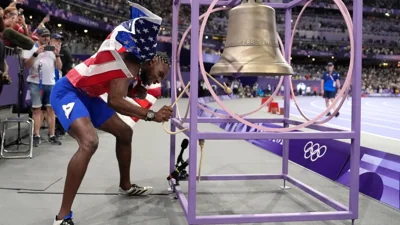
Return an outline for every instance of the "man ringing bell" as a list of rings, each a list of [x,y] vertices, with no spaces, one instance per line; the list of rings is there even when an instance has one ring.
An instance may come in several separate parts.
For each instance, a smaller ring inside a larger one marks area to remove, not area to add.
[[[87,169],[90,159],[97,149],[99,141],[96,128],[116,136],[116,152],[120,174],[119,193],[126,196],[137,195],[146,195],[152,192],[152,187],[132,184],[130,178],[132,130],[117,114],[142,119],[147,121],[166,122],[172,117],[172,107],[164,106],[157,112],[139,106],[126,97],[130,86],[138,76],[142,84],[133,87],[137,93],[147,91],[142,85],[147,86],[161,82],[169,74],[170,60],[166,54],[156,52],[157,38],[162,19],[145,8],[136,4],[132,4],[132,19],[124,22],[117,26],[102,44],[97,52],[91,57],[71,70],[68,74],[57,82],[52,91],[50,99],[51,104],[63,128],[77,141],[79,148],[70,161],[68,166],[61,208],[54,220],[53,225],[73,225],[71,207]],[[100,96],[108,92],[106,102]]]

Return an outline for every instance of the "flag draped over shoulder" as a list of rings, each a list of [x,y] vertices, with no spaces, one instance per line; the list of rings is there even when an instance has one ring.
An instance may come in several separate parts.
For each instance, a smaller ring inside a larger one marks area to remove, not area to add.
[[[91,96],[98,96],[108,91],[107,81],[119,78],[132,78],[133,76],[124,63],[120,53],[128,53],[133,55],[142,62],[152,60],[156,54],[157,40],[158,33],[161,25],[162,19],[145,8],[137,4],[131,3],[131,9],[132,15],[131,19],[122,23],[116,27],[101,45],[96,53],[91,57],[71,70],[68,76],[69,79],[74,86],[81,89]]]
[[[123,22],[113,30],[113,31],[102,44],[97,54],[100,52],[108,52],[112,53],[112,56],[119,56],[119,53],[126,52],[133,54],[141,61],[143,62],[151,60],[156,54],[157,40],[158,33],[161,25],[162,19],[145,8],[137,4],[131,3],[131,20]],[[135,105],[149,109],[156,102],[157,98],[161,96],[161,84],[154,84],[146,87],[148,91],[146,98],[144,99],[126,97],[125,99]],[[119,114],[117,115],[132,128],[138,122],[138,118],[126,116]],[[126,68],[125,72],[130,74],[120,57],[113,57],[122,68]],[[94,64],[99,64],[104,58],[95,56]],[[106,103],[107,101],[108,93],[105,93],[100,96]]]
[[[148,91],[146,98],[144,99],[135,98],[125,97],[126,100],[137,106],[148,109],[154,105],[157,99],[157,98],[161,96],[161,84],[153,84],[151,85],[146,87]],[[128,124],[132,129],[135,125],[139,120],[139,119],[135,117],[131,117],[123,115],[117,113],[120,118],[127,124]],[[108,94],[107,93],[100,96],[106,103],[107,101]]]

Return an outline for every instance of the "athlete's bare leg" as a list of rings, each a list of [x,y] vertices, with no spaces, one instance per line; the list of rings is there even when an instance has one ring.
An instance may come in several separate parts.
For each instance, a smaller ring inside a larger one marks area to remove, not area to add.
[[[72,137],[77,141],[79,146],[78,151],[74,155],[70,161],[68,166],[66,180],[64,188],[62,203],[61,208],[57,216],[57,220],[60,220],[69,214],[71,210],[74,199],[80,186],[85,174],[90,160],[92,156],[98,148],[98,136],[96,131],[91,122],[90,118],[86,117],[82,117],[74,121],[71,125],[69,129],[68,134]]]
[[[99,129],[111,134],[116,137],[116,156],[118,161],[120,173],[120,184],[119,184],[122,189],[127,190],[131,188],[130,173],[131,159],[132,149],[131,144],[132,146],[132,140],[133,132],[132,128],[122,121],[118,115],[114,114],[111,118],[102,125]]]

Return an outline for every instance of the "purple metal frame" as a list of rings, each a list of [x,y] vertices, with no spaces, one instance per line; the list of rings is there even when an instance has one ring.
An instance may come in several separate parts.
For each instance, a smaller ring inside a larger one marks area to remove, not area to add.
[[[226,215],[196,216],[196,172],[191,172],[189,176],[188,199],[179,186],[175,186],[176,193],[185,215],[190,225],[199,224],[222,224],[245,223],[280,222],[300,221],[353,220],[358,219],[359,185],[360,133],[361,101],[362,29],[362,0],[354,0],[353,7],[353,30],[355,38],[355,65],[353,69],[352,91],[353,95],[352,102],[352,124],[351,131],[346,131],[315,125],[308,127],[322,132],[314,132],[258,133],[254,132],[248,133],[230,133],[222,132],[218,133],[204,132],[198,132],[197,123],[204,123],[232,122],[232,119],[204,118],[198,118],[198,64],[198,48],[191,48],[191,66],[190,79],[191,83],[190,94],[190,117],[187,121],[191,129],[184,133],[190,138],[189,154],[190,160],[189,171],[197,171],[197,140],[202,139],[272,139],[276,138],[284,139],[282,163],[282,173],[277,175],[260,174],[244,175],[225,175],[201,176],[201,180],[253,180],[280,179],[284,181],[283,189],[288,189],[286,182],[290,183],[337,210],[333,212],[312,212],[268,214]],[[290,139],[351,139],[351,177],[348,207],[343,205],[292,177],[288,173],[288,162],[289,148],[288,144]],[[191,16],[192,32],[199,32],[199,5],[209,5],[212,0],[174,0],[173,7],[172,46],[172,80],[171,84],[172,96],[171,103],[175,102],[176,90],[176,69],[178,34],[178,13],[180,4],[191,4]],[[261,122],[280,123],[286,126],[297,124],[300,122],[289,120],[290,103],[289,82],[290,77],[288,75],[284,81],[285,92],[284,97],[284,104],[285,110],[284,119],[249,119],[253,122]],[[285,48],[287,52],[291,36],[291,28],[292,8],[306,1],[304,0],[295,0],[288,3],[281,3],[267,4],[272,7],[286,9],[285,26]],[[175,135],[171,135],[170,162],[170,172],[174,171],[176,139]],[[176,117],[176,110],[174,112],[170,130],[175,131],[177,127],[181,129],[185,127]],[[230,6],[237,4],[239,0],[221,0],[216,4]],[[199,35],[191,35],[191,46],[198,46]],[[288,63],[291,58],[287,57]]]

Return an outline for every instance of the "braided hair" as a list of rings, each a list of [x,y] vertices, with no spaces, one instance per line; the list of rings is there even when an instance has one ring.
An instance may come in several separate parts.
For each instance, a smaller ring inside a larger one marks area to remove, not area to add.
[[[157,58],[163,61],[163,63],[167,64],[169,68],[170,66],[171,68],[171,60],[169,56],[164,52],[157,52],[155,58]]]

